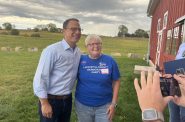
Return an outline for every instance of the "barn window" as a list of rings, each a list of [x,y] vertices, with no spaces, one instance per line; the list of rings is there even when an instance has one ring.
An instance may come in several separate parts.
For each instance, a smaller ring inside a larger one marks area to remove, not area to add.
[[[179,32],[180,26],[176,26],[176,27],[172,29],[167,31],[167,37],[165,51],[167,54],[170,54],[175,56],[176,55],[178,40],[179,42],[179,35],[180,33]]]
[[[181,35],[181,42],[183,40],[184,28],[184,24],[182,24]]]
[[[178,40],[179,30],[179,26],[178,26],[174,28],[173,37],[172,46],[171,53],[172,55],[176,55],[176,49]]]
[[[167,32],[167,36],[166,47],[165,52],[168,54],[170,54],[170,50],[172,39],[172,30],[168,30]]]
[[[168,12],[169,11],[165,12],[163,20],[163,29],[166,29],[168,18]]]
[[[157,27],[157,31],[158,33],[161,29],[160,30],[161,24],[161,18],[159,18],[158,21]]]

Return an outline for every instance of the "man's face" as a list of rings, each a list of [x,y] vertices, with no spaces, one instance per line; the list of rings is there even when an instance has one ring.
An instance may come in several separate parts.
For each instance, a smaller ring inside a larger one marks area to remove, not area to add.
[[[81,30],[79,22],[73,20],[69,22],[67,26],[64,30],[63,33],[64,31],[64,37],[66,41],[67,41],[70,46],[72,45],[76,45],[76,44],[79,40],[81,36]]]

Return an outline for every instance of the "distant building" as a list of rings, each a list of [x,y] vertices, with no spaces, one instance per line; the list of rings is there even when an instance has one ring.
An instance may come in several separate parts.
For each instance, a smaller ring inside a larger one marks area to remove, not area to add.
[[[185,26],[185,0],[150,0],[148,5],[147,14],[149,18],[150,16],[152,20],[151,23],[150,37],[149,48],[149,58],[152,63],[157,67],[158,67],[163,70],[163,62],[171,60],[174,60],[180,44],[184,41],[185,43],[185,30],[184,32]]]

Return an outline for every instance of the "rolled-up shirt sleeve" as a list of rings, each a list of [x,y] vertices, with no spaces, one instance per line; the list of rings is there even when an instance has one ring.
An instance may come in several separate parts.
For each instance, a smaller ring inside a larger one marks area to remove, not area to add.
[[[53,67],[54,61],[54,56],[51,51],[47,50],[49,49],[44,49],[41,55],[37,69],[33,80],[33,86],[34,94],[40,98],[47,98],[47,90],[49,83],[50,73]]]

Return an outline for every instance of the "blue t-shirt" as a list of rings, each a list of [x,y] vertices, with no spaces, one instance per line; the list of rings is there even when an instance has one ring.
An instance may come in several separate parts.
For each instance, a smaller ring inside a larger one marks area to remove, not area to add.
[[[103,105],[112,101],[113,91],[113,86],[112,88],[113,81],[118,80],[120,76],[119,70],[117,64],[112,57],[106,55],[102,55],[97,59],[92,59],[87,55],[82,55],[80,61],[78,73],[78,81],[77,83],[75,96],[77,100],[81,103],[85,105],[94,107]]]

